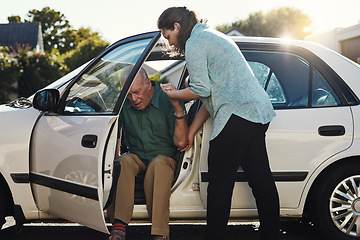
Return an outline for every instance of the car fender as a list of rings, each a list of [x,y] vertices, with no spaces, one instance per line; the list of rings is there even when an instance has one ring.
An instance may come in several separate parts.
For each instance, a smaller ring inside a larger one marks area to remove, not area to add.
[[[338,164],[344,165],[345,164],[352,164],[354,160],[358,159],[360,167],[360,128],[359,124],[356,124],[356,118],[353,116],[360,116],[360,106],[350,106],[353,122],[353,138],[351,143],[349,147],[341,151],[325,160],[314,169],[315,170],[309,173],[299,202],[299,206],[295,209],[288,209],[282,210],[282,215],[294,217],[303,215],[305,207],[308,202],[311,192],[314,188],[317,181],[322,177],[326,175],[328,171],[334,171]]]
[[[0,172],[3,176],[6,183],[10,189],[14,204],[21,205],[24,212],[30,211],[34,213],[37,212],[32,196],[29,182],[25,180],[29,170],[29,145],[31,132],[35,122],[40,112],[31,107],[24,109],[11,107],[4,105],[0,105],[0,116],[2,124],[0,126],[0,131],[4,137],[0,139]]]
[[[336,171],[339,165],[343,166],[347,164],[357,164],[360,168],[360,141],[354,141],[351,147],[333,156],[325,161],[315,169],[315,171],[311,173],[309,178],[304,188],[297,211],[302,214],[307,203],[308,203],[309,197],[312,192],[316,187],[317,182],[320,178],[325,177],[332,172]]]

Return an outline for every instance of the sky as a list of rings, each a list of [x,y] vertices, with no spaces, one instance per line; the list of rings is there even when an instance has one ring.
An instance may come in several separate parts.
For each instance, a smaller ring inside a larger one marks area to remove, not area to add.
[[[29,11],[33,9],[40,10],[45,7],[49,7],[64,14],[66,18],[74,29],[82,27],[90,28],[94,31],[99,32],[103,39],[111,43],[128,36],[145,32],[158,30],[156,26],[156,22],[159,16],[166,8],[174,6],[185,6],[189,9],[197,12],[201,18],[208,20],[208,24],[212,29],[219,25],[230,24],[239,20],[244,20],[248,18],[250,14],[261,11],[266,12],[283,7],[290,7],[295,8],[308,15],[313,23],[311,29],[314,34],[319,34],[339,28],[349,27],[360,23],[360,0],[344,0],[340,1],[318,0],[222,0],[218,1],[210,0],[104,0],[18,0],[14,1],[0,0],[0,23],[8,23],[7,17],[17,15],[24,19]]]

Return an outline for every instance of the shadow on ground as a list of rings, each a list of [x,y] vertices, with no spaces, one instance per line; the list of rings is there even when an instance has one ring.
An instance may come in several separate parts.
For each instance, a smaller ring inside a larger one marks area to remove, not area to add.
[[[81,226],[24,226],[18,233],[14,227],[7,228],[0,231],[0,239],[3,240],[81,240],[107,240],[109,235]],[[296,222],[282,222],[281,226],[280,237],[281,240],[325,240],[311,224],[301,222],[300,220]],[[171,225],[170,228],[171,233],[170,238],[173,240],[202,240],[205,232],[205,225]],[[226,234],[226,239],[229,240],[241,239],[246,240],[258,240],[259,234],[258,230],[255,225],[229,225]],[[133,225],[128,228],[127,235],[127,240],[150,240],[150,226],[148,225],[143,226]]]

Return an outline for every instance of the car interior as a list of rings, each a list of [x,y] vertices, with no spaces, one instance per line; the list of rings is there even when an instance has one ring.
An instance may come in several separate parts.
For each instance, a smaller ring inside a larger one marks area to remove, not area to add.
[[[144,182],[145,174],[141,174],[136,177],[135,182],[135,186],[134,203],[137,205],[146,203],[143,182]],[[116,161],[114,161],[113,182],[110,195],[109,200],[105,206],[104,209],[108,207],[115,196],[117,181],[119,175],[121,170],[120,164]],[[184,152],[178,151],[176,155],[176,159],[177,164],[174,176],[173,185],[175,184],[182,168],[186,170],[189,166],[183,163]],[[188,124],[190,125],[196,113],[201,105],[201,101],[198,100],[194,102],[186,103],[188,116]],[[146,64],[150,62],[157,61],[166,60],[170,58],[168,56],[158,52],[154,52],[150,54],[147,60],[143,66],[146,70]],[[185,81],[188,74],[186,68],[183,68],[181,76],[178,81],[177,85],[180,89],[185,87]],[[124,133],[121,133],[121,140],[120,153],[123,154],[127,152],[127,147],[125,146],[124,139],[126,137]],[[181,58],[176,60],[182,61]]]

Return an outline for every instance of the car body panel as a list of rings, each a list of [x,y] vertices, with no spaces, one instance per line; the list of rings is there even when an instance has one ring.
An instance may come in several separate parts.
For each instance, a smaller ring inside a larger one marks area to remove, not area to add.
[[[38,217],[38,211],[35,205],[34,201],[29,201],[32,197],[31,190],[28,183],[16,183],[12,178],[12,174],[25,174],[29,172],[29,142],[32,128],[36,120],[39,115],[39,111],[32,108],[23,109],[10,107],[5,105],[0,105],[0,120],[1,118],[0,130],[2,138],[0,138],[0,173],[4,178],[12,193],[12,197],[14,204],[20,205],[24,210],[26,217],[33,219]]]
[[[276,110],[277,115],[270,124],[266,139],[270,165],[273,173],[287,173],[306,172],[308,179],[318,166],[331,157],[348,148],[352,145],[353,129],[352,114],[349,107],[342,107],[335,110],[332,108],[310,109],[284,110]],[[301,181],[291,180],[283,181],[275,179],[279,193],[281,202],[281,208],[298,208],[303,191],[307,181],[306,179]],[[247,182],[237,182],[234,189],[234,196],[232,202],[232,209],[255,209],[256,205],[250,189]],[[347,131],[344,135],[335,137],[328,137],[320,136],[318,132],[318,127],[328,125],[344,125]],[[207,173],[207,149],[202,152],[200,172]],[[206,207],[206,195],[207,183],[202,180],[200,189],[203,203]],[[208,122],[205,131],[211,132],[211,122]],[[293,193],[288,195],[290,187]],[[203,138],[210,135],[204,133]]]
[[[104,202],[103,198],[105,181],[111,181],[111,175],[103,177],[104,172],[111,170],[115,152],[117,139],[117,116],[76,116],[44,116],[39,120],[32,136],[30,175],[31,182],[41,184],[32,184],[32,189],[37,206],[40,210],[72,221],[81,223],[92,228],[103,232],[107,232],[107,228],[105,224],[98,223],[105,223],[103,212]],[[82,142],[85,136],[98,136],[94,147],[83,146]],[[86,190],[76,191],[72,190],[79,188]],[[46,180],[46,184],[41,182]],[[48,137],[52,136],[53,140]]]

